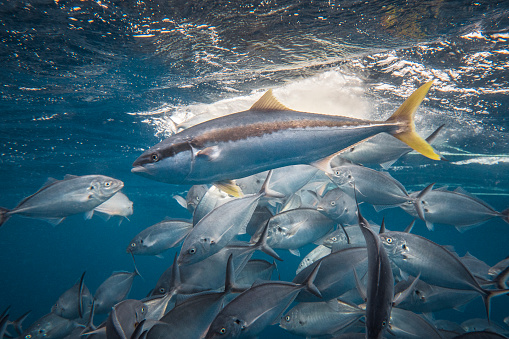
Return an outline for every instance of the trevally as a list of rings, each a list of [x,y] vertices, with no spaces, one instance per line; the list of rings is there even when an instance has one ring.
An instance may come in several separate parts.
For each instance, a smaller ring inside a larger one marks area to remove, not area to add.
[[[485,202],[478,198],[473,196],[460,187],[453,191],[449,191],[445,188],[440,188],[432,190],[428,192],[415,192],[410,195],[416,197],[418,206],[407,204],[400,205],[401,208],[411,215],[417,216],[416,207],[419,207],[423,212],[421,219],[425,221],[428,229],[432,230],[435,223],[453,225],[461,232],[470,229],[483,223],[493,218],[498,217],[509,223],[509,208],[501,212],[495,210]]]
[[[431,146],[415,132],[413,116],[432,84],[431,80],[419,88],[406,100],[390,118],[385,121],[372,121],[338,116],[300,112],[289,109],[276,100],[269,89],[249,110],[232,114],[198,124],[171,136],[144,152],[133,164],[132,172],[151,179],[172,184],[197,184],[217,182],[245,177],[262,171],[290,165],[303,164],[311,164],[330,173],[330,160],[340,152],[357,143],[384,132],[392,135],[427,157],[436,160],[440,159]]]
[[[356,305],[335,299],[332,299],[326,302],[306,302],[300,303],[287,312],[281,319],[280,326],[289,332],[298,335],[308,338],[327,335],[333,335],[351,325],[364,316],[365,312]]]
[[[10,217],[16,214],[28,217],[42,219],[46,220],[54,224],[58,224],[68,216],[87,212],[92,210],[111,197],[123,187],[123,182],[113,178],[101,175],[88,175],[82,176],[66,175],[63,180],[57,180],[50,177],[46,184],[35,193],[23,200],[13,209],[0,208],[0,227]]]
[[[86,218],[89,219],[93,216],[94,212],[99,212],[99,216],[100,216],[107,220],[112,216],[116,216],[120,217],[119,224],[122,222],[123,218],[128,219],[128,215],[129,216],[133,214],[133,202],[129,200],[127,196],[121,192],[117,192],[117,193],[97,207],[90,211],[86,213]]]
[[[268,188],[272,172],[269,172],[264,184],[259,193],[232,200],[216,208],[203,217],[192,229],[183,242],[181,250],[178,259],[179,265],[187,265],[201,261],[221,250],[224,247],[237,235],[246,233],[246,227],[260,199],[264,196],[269,196],[280,197],[279,193],[273,191]]]
[[[149,255],[160,256],[160,254],[168,249],[179,245],[192,229],[193,225],[189,222],[181,220],[164,220],[145,229],[136,235],[131,241],[126,251],[136,255]]]

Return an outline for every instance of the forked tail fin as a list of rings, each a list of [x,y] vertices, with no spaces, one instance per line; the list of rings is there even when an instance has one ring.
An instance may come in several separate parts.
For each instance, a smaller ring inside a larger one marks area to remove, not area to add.
[[[396,132],[392,135],[416,151],[429,158],[435,160],[441,160],[440,156],[436,154],[431,145],[415,132],[414,115],[417,109],[426,95],[431,86],[434,81],[430,81],[420,87],[412,93],[398,109],[386,122],[395,122],[401,124],[401,129]]]

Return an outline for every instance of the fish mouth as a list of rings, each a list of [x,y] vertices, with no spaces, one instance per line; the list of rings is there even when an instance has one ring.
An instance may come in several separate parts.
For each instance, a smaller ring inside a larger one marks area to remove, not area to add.
[[[146,173],[147,171],[145,167],[143,166],[136,166],[131,169],[132,174],[133,173]]]

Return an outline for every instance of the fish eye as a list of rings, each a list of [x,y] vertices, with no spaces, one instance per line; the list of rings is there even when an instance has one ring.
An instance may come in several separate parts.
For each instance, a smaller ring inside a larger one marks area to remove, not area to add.
[[[382,322],[382,326],[385,327],[387,323],[385,320],[383,321]]]
[[[162,288],[159,288],[159,292],[162,294],[166,293],[165,292],[165,288],[164,287],[160,287]]]
[[[32,336],[29,334],[25,336],[25,339],[30,339]]]
[[[109,181],[108,181],[104,183],[105,188],[106,187],[110,187],[111,186],[111,182]]]
[[[141,310],[142,313],[145,313],[146,310],[145,307],[142,307]]]
[[[95,188],[94,184],[93,186],[92,184],[89,188],[89,190],[94,190]]]
[[[330,205],[331,203],[331,206],[333,206],[335,205],[335,201],[331,201]]]
[[[387,243],[391,244],[393,241],[393,239],[391,238],[387,238],[386,241]]]
[[[226,328],[222,327],[224,328],[221,328],[219,332],[221,333],[219,334],[225,334],[226,332]]]
[[[196,253],[196,249],[194,248],[190,248],[188,251],[189,254],[195,254]]]
[[[406,244],[404,244],[403,243],[402,248],[406,250],[407,248]]]
[[[285,318],[286,321],[289,322],[291,318],[288,314]]]
[[[157,162],[159,159],[159,157],[157,153],[152,153],[151,155],[151,159],[153,162]]]
[[[333,237],[330,239],[334,242],[338,241],[337,240],[337,237]]]
[[[340,174],[340,171],[336,171],[333,173],[337,176],[341,175]]]
[[[131,247],[136,247],[136,243],[134,241],[132,244],[131,242]]]

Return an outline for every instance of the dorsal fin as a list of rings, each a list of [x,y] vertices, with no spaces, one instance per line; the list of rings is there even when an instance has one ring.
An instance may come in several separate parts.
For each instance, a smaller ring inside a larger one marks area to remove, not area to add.
[[[250,110],[257,111],[289,111],[292,110],[288,108],[282,104],[273,96],[272,89],[269,89],[259,100],[254,103],[250,109]]]

